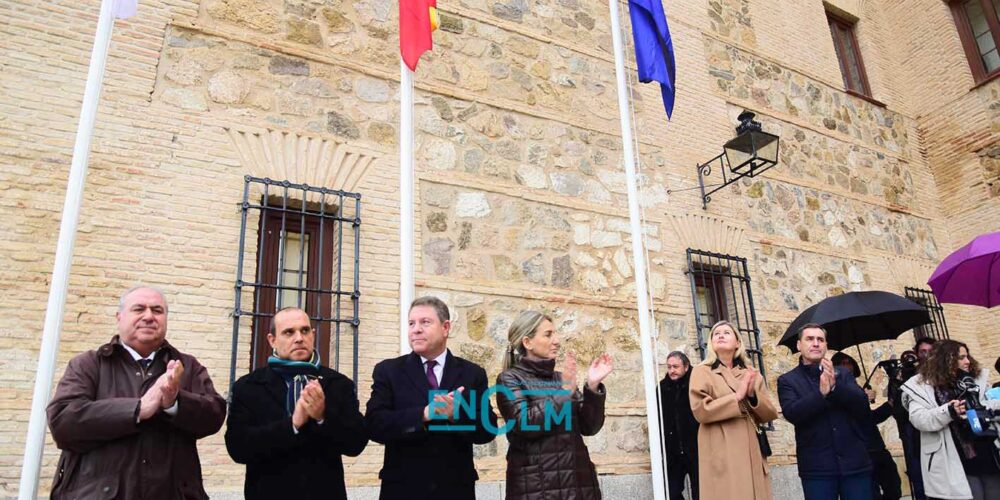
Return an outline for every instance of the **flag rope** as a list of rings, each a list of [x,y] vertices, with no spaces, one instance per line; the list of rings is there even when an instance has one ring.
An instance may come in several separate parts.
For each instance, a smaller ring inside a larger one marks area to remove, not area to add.
[[[636,109],[634,95],[637,78],[632,71],[626,71],[626,80],[628,92],[628,104],[631,121],[633,154],[638,181],[637,188],[640,194],[639,215],[641,229],[642,249],[645,256],[646,265],[644,270],[647,284],[652,285],[652,273],[650,269],[649,236],[645,229],[648,218],[645,205],[641,202],[643,186],[650,183],[643,170],[643,163],[640,145],[638,121],[638,114]],[[650,348],[654,357],[653,370],[657,381],[662,380],[659,368],[659,325],[656,319],[655,304],[655,293],[652,286],[646,286],[646,293],[649,306],[650,326]],[[630,62],[638,63],[634,59],[635,49],[633,40],[622,23],[619,27],[624,46],[623,55],[626,63]],[[628,14],[626,7],[627,1],[618,1],[619,19],[625,18]],[[660,430],[659,436],[664,436],[664,423],[662,411],[659,411],[657,420]],[[666,446],[660,446],[660,457],[665,471],[667,463]],[[662,394],[658,382],[655,388],[658,403],[662,402]],[[669,500],[669,489],[666,484],[666,475],[664,474],[664,485],[665,495]],[[662,408],[662,404],[658,404],[658,408]]]

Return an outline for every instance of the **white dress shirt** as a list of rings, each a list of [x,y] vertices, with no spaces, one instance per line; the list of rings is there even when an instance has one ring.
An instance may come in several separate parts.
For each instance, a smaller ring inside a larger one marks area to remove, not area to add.
[[[137,363],[141,360],[145,359],[150,361],[150,367],[152,363],[158,350],[154,351],[145,357],[141,356],[139,353],[123,342],[121,344]],[[166,413],[171,416],[176,416],[178,409],[178,402],[177,399],[171,407],[163,410]]]
[[[433,359],[438,363],[434,366],[433,371],[436,378],[439,386],[441,385],[444,367],[447,356],[447,348],[439,356]],[[427,362],[431,359],[421,356],[423,371],[426,375],[427,367]]]

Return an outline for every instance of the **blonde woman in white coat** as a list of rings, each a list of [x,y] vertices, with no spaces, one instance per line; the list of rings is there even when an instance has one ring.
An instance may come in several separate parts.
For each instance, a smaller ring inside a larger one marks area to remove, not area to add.
[[[928,359],[921,363],[919,374],[908,380],[903,386],[903,404],[908,409],[910,421],[920,432],[920,453],[924,488],[928,498],[964,500],[1000,500],[1000,468],[997,464],[997,452],[992,439],[973,435],[966,417],[966,404],[956,383],[964,377],[973,377],[980,388],[980,401],[989,407],[1000,407],[996,401],[985,401],[985,392],[988,388],[988,370],[980,371],[978,363],[970,354],[965,344],[950,339],[936,343]]]

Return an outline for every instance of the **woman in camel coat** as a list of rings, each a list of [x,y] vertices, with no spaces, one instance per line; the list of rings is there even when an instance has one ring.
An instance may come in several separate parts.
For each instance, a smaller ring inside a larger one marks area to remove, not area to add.
[[[700,493],[701,498],[735,500],[770,500],[772,496],[767,462],[761,453],[755,430],[757,423],[764,424],[777,418],[777,411],[760,374],[751,365],[738,335],[730,323],[722,321],[712,327],[706,360],[692,370],[689,394],[694,416],[700,423],[698,438]]]

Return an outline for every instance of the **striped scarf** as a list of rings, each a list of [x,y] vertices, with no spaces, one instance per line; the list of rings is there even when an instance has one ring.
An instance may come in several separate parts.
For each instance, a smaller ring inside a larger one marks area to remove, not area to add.
[[[309,361],[296,361],[284,359],[272,355],[267,359],[268,366],[281,376],[285,381],[288,388],[286,402],[286,411],[289,416],[293,414],[295,406],[305,385],[312,379],[319,378],[320,359],[318,352],[314,351]]]

